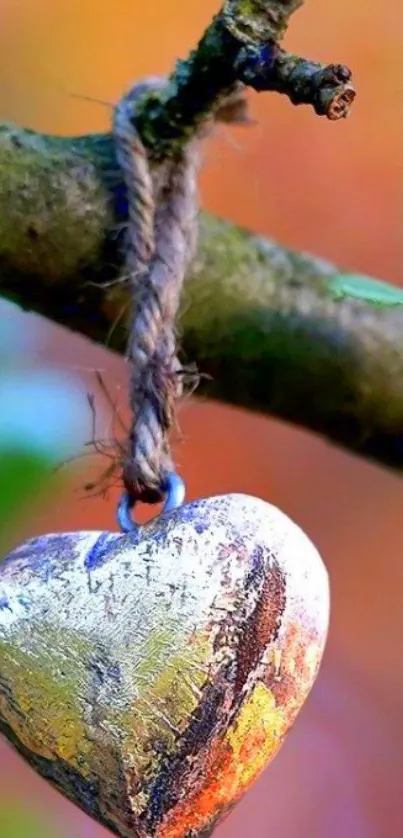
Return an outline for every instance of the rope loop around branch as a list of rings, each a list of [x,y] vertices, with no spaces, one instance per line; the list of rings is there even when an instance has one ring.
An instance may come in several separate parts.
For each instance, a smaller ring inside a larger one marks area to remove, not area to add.
[[[126,189],[128,213],[124,250],[124,270],[132,285],[136,304],[132,316],[127,352],[131,368],[130,402],[133,418],[123,470],[123,485],[133,504],[138,501],[154,503],[162,499],[168,475],[173,470],[168,437],[175,415],[175,404],[182,391],[181,369],[177,358],[175,325],[184,278],[195,249],[197,233],[197,203],[196,180],[198,157],[196,143],[190,143],[172,158],[153,165],[136,127],[135,115],[136,103],[147,91],[161,88],[166,82],[162,79],[151,78],[137,84],[120,101],[115,109],[113,130],[116,146],[117,159]]]

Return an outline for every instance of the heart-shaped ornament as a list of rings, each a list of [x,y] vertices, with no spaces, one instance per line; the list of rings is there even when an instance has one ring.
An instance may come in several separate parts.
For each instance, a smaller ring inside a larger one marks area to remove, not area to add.
[[[280,511],[261,500],[238,494],[202,499],[163,515],[133,533],[87,532],[56,534],[31,539],[9,555],[0,566],[0,731],[38,772],[87,813],[122,838],[189,838],[207,836],[280,748],[317,675],[326,639],[329,613],[328,577],[319,555],[305,534]]]

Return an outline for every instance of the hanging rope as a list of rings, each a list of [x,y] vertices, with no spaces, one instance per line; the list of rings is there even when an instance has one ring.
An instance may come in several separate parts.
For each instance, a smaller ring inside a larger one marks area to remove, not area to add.
[[[155,502],[162,498],[167,474],[172,470],[168,436],[175,415],[175,404],[181,393],[181,369],[176,356],[175,324],[184,277],[195,248],[197,229],[196,175],[198,159],[195,143],[187,145],[175,158],[163,162],[152,173],[146,149],[137,131],[133,117],[136,100],[148,89],[165,84],[163,80],[153,79],[135,86],[119,103],[114,113],[114,133],[117,149],[117,159],[127,191],[128,217],[125,245],[125,272],[131,280],[135,302],[127,350],[131,368],[130,402],[133,415],[126,458],[123,467],[123,484],[132,501]]]
[[[167,82],[159,78],[150,78],[136,85],[120,101],[115,109],[113,131],[116,144],[117,160],[127,192],[128,214],[125,242],[124,270],[133,288],[133,310],[127,352],[131,367],[130,403],[133,417],[123,469],[123,484],[132,505],[137,501],[152,503],[160,501],[165,493],[167,475],[173,470],[168,436],[175,417],[175,405],[182,392],[183,372],[177,359],[175,325],[184,277],[195,251],[197,236],[197,198],[198,140],[208,132],[206,125],[202,126],[198,137],[179,150],[176,156],[151,167],[148,155],[135,124],[135,108],[137,100],[147,91],[159,88]],[[235,85],[218,105],[214,117],[216,121],[247,124],[249,120],[242,85]]]

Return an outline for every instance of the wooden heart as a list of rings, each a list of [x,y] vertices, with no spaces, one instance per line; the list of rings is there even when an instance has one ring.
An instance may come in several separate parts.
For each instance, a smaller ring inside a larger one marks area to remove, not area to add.
[[[123,838],[190,838],[210,835],[219,818],[228,811],[277,751],[309,692],[318,671],[327,634],[329,603],[327,575],[318,553],[304,533],[280,511],[260,500],[240,494],[200,500],[156,519],[135,533],[85,532],[48,535],[32,539],[11,553],[0,566],[0,730],[32,767],[93,818]]]

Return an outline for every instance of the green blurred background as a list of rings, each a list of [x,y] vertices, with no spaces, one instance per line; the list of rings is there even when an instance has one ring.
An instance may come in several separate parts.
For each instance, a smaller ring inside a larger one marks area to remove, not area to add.
[[[333,598],[332,624],[325,660],[317,685],[279,757],[217,833],[217,838],[243,838],[246,832],[257,838],[399,838],[403,835],[401,756],[403,749],[403,667],[400,642],[403,636],[402,481],[338,450],[308,434],[272,420],[203,401],[186,404],[180,416],[183,441],[177,451],[177,463],[188,483],[190,496],[234,490],[259,494],[280,506],[306,529],[321,550],[331,575]],[[202,182],[202,204],[217,213],[294,246],[316,252],[352,268],[403,285],[396,206],[398,189],[400,107],[398,73],[402,44],[397,1],[307,0],[305,7],[296,14],[287,41],[288,48],[315,59],[344,62],[352,66],[359,94],[350,120],[334,125],[276,96],[251,96],[251,109],[259,125],[246,129],[219,129],[206,150]],[[133,80],[147,73],[168,72],[175,58],[185,54],[219,6],[218,0],[152,0],[139,4],[131,0],[0,0],[0,101],[2,118],[41,130],[69,134],[107,129],[111,118],[110,105]],[[96,385],[93,369],[101,370],[114,399],[127,379],[123,361],[45,321],[1,303],[0,317],[20,333],[36,332],[34,348],[11,348],[6,362],[28,377],[52,367],[63,378],[58,391],[49,377],[41,404],[45,412],[60,409],[66,416],[64,435],[66,447],[78,449],[91,423],[84,397],[87,390],[98,393],[99,436],[110,432],[110,416]],[[106,834],[34,775],[5,745],[0,745],[0,838],[98,838]],[[7,545],[42,531],[114,526],[115,492],[108,501],[82,499],[82,484],[102,470],[104,463],[91,464],[89,477],[82,464],[65,481],[50,477],[50,494],[8,522]],[[71,387],[75,394],[69,414],[61,407]],[[101,100],[93,103],[78,96]]]

